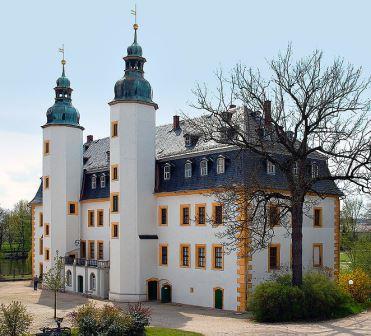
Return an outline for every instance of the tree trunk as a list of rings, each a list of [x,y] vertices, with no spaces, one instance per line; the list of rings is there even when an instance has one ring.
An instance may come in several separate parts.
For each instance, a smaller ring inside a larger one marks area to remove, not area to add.
[[[57,315],[56,317],[57,305],[57,291],[54,291],[54,319],[56,319]]]
[[[295,286],[302,286],[302,278],[303,274],[302,269],[302,234],[303,214],[304,196],[300,195],[294,195],[293,199],[292,210],[292,284]]]

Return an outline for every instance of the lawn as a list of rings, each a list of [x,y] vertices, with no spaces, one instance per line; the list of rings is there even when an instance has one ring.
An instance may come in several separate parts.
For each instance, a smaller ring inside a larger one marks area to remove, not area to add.
[[[198,333],[180,330],[164,328],[154,327],[150,327],[146,328],[146,335],[151,336],[202,336],[202,334]],[[78,336],[78,332],[75,328],[72,332],[72,336]]]

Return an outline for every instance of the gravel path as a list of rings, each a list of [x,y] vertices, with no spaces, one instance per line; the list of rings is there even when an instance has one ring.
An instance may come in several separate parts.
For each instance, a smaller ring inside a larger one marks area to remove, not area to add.
[[[174,304],[148,303],[152,310],[152,325],[166,327],[176,328],[203,333],[206,336],[233,335],[311,335],[315,336],[330,335],[371,335],[371,312],[364,313],[348,318],[317,323],[263,324],[251,321],[248,314],[239,315],[232,312]],[[53,294],[45,290],[33,291],[29,282],[21,282],[6,282],[0,283],[0,303],[7,304],[14,300],[22,301],[34,316],[32,328],[33,333],[43,326],[53,325]],[[58,316],[64,316],[69,312],[90,300],[79,295],[62,293],[58,295]],[[107,302],[100,300],[92,300],[98,305],[102,305]],[[68,325],[68,321],[64,321],[63,325]]]

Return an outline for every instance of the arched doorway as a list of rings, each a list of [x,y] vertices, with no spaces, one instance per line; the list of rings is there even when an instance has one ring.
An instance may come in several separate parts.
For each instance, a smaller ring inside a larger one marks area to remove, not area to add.
[[[161,288],[161,302],[164,303],[170,303],[171,301],[171,286],[168,284],[164,284]]]
[[[147,282],[147,286],[148,300],[150,301],[154,301],[158,300],[158,281],[156,280],[148,280]]]
[[[214,288],[214,308],[219,309],[223,309],[223,290],[222,288]]]
[[[79,275],[78,278],[78,291],[79,293],[83,293],[84,286],[83,285],[83,276]]]

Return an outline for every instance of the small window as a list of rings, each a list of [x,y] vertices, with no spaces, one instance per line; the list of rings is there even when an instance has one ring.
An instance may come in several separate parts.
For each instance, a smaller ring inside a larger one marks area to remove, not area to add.
[[[278,244],[270,244],[268,250],[269,255],[268,258],[269,258],[268,263],[268,271],[273,270],[278,270],[280,267],[280,245]]]
[[[190,267],[190,245],[183,245],[183,243],[180,247],[180,266],[183,267]]]
[[[111,226],[111,237],[114,238],[119,238],[119,224],[117,223],[112,223]]]
[[[96,288],[96,278],[94,273],[91,273],[90,276],[90,290],[94,291]]]
[[[205,225],[206,223],[206,204],[196,204],[196,225]]]
[[[80,244],[80,257],[83,259],[87,258],[86,257],[86,241],[81,241]]]
[[[42,255],[43,253],[43,238],[41,238],[43,237],[39,238],[39,255]]]
[[[97,182],[96,175],[93,175],[91,179],[91,187],[92,189],[96,189]]]
[[[223,224],[223,209],[222,205],[216,204],[214,204],[213,207],[213,221],[214,225],[219,225]]]
[[[186,162],[185,165],[185,178],[191,178],[192,176],[192,163],[190,162]]]
[[[322,267],[323,265],[323,244],[315,243],[317,244],[313,244],[313,267]]]
[[[44,179],[44,189],[49,189],[50,185],[50,180],[49,176],[45,176]]]
[[[220,270],[221,270],[224,268],[223,255],[223,247],[220,245],[213,245],[213,266],[212,264],[213,269]]]
[[[95,259],[95,241],[89,241],[88,244],[89,244],[88,247],[89,252],[88,253],[89,259]]]
[[[119,179],[118,176],[118,165],[112,165],[111,168],[111,178],[114,182],[115,181]]]
[[[190,205],[181,205],[180,208],[180,225],[190,225]]]
[[[314,227],[322,227],[322,208],[314,208]]]
[[[319,167],[317,163],[315,162],[313,162],[311,166],[312,178],[317,178],[319,175]]]
[[[46,155],[50,154],[50,142],[49,140],[45,140],[44,143],[44,155]]]
[[[225,159],[223,157],[219,157],[217,160],[217,174],[223,174],[225,171]]]
[[[39,215],[39,227],[42,227],[43,225],[43,212],[40,212]]]
[[[94,226],[94,222],[95,218],[94,210],[88,210],[88,225],[89,227],[93,227]]]
[[[105,188],[106,186],[106,177],[104,173],[100,176],[100,186],[101,188]]]
[[[103,241],[99,241],[97,242],[98,254],[98,260],[103,260],[104,258],[104,248]]]
[[[269,208],[269,223],[270,227],[279,226],[279,207],[276,205],[270,205]]]
[[[293,171],[293,175],[295,176],[298,176],[298,163],[296,162],[293,163],[293,169],[292,167]]]
[[[47,248],[45,248],[44,253],[45,261],[49,261],[50,259],[50,250]]]
[[[114,193],[112,194],[111,195],[111,212],[116,213],[119,211],[119,195],[118,193]]]
[[[171,176],[171,168],[170,164],[166,164],[164,167],[164,180],[170,180]]]
[[[68,287],[72,287],[72,274],[70,270],[67,270],[66,275],[66,284]]]
[[[118,121],[113,121],[111,124],[111,137],[117,137],[118,135]]]
[[[44,228],[44,235],[45,237],[49,237],[50,232],[50,228],[49,224],[45,223]]]
[[[77,202],[68,202],[67,206],[68,208],[68,214],[70,215],[74,215],[78,214]]]
[[[200,164],[200,172],[201,176],[207,176],[208,174],[208,161],[205,159],[203,159]]]
[[[168,248],[167,244],[160,244],[159,252],[160,252],[159,260],[159,264],[162,265],[168,265]]]
[[[104,210],[102,209],[98,209],[97,212],[97,226],[101,227],[104,226]]]
[[[200,268],[205,269],[206,267],[206,245],[196,245],[196,268]]]
[[[159,206],[158,211],[158,224],[161,225],[167,225],[168,223],[168,210],[167,206]]]
[[[185,137],[185,145],[186,147],[190,147],[192,144],[192,139],[190,135],[188,134],[186,134]]]
[[[275,175],[276,171],[276,169],[275,164],[274,164],[270,161],[268,159],[267,164],[267,173],[270,175]]]

